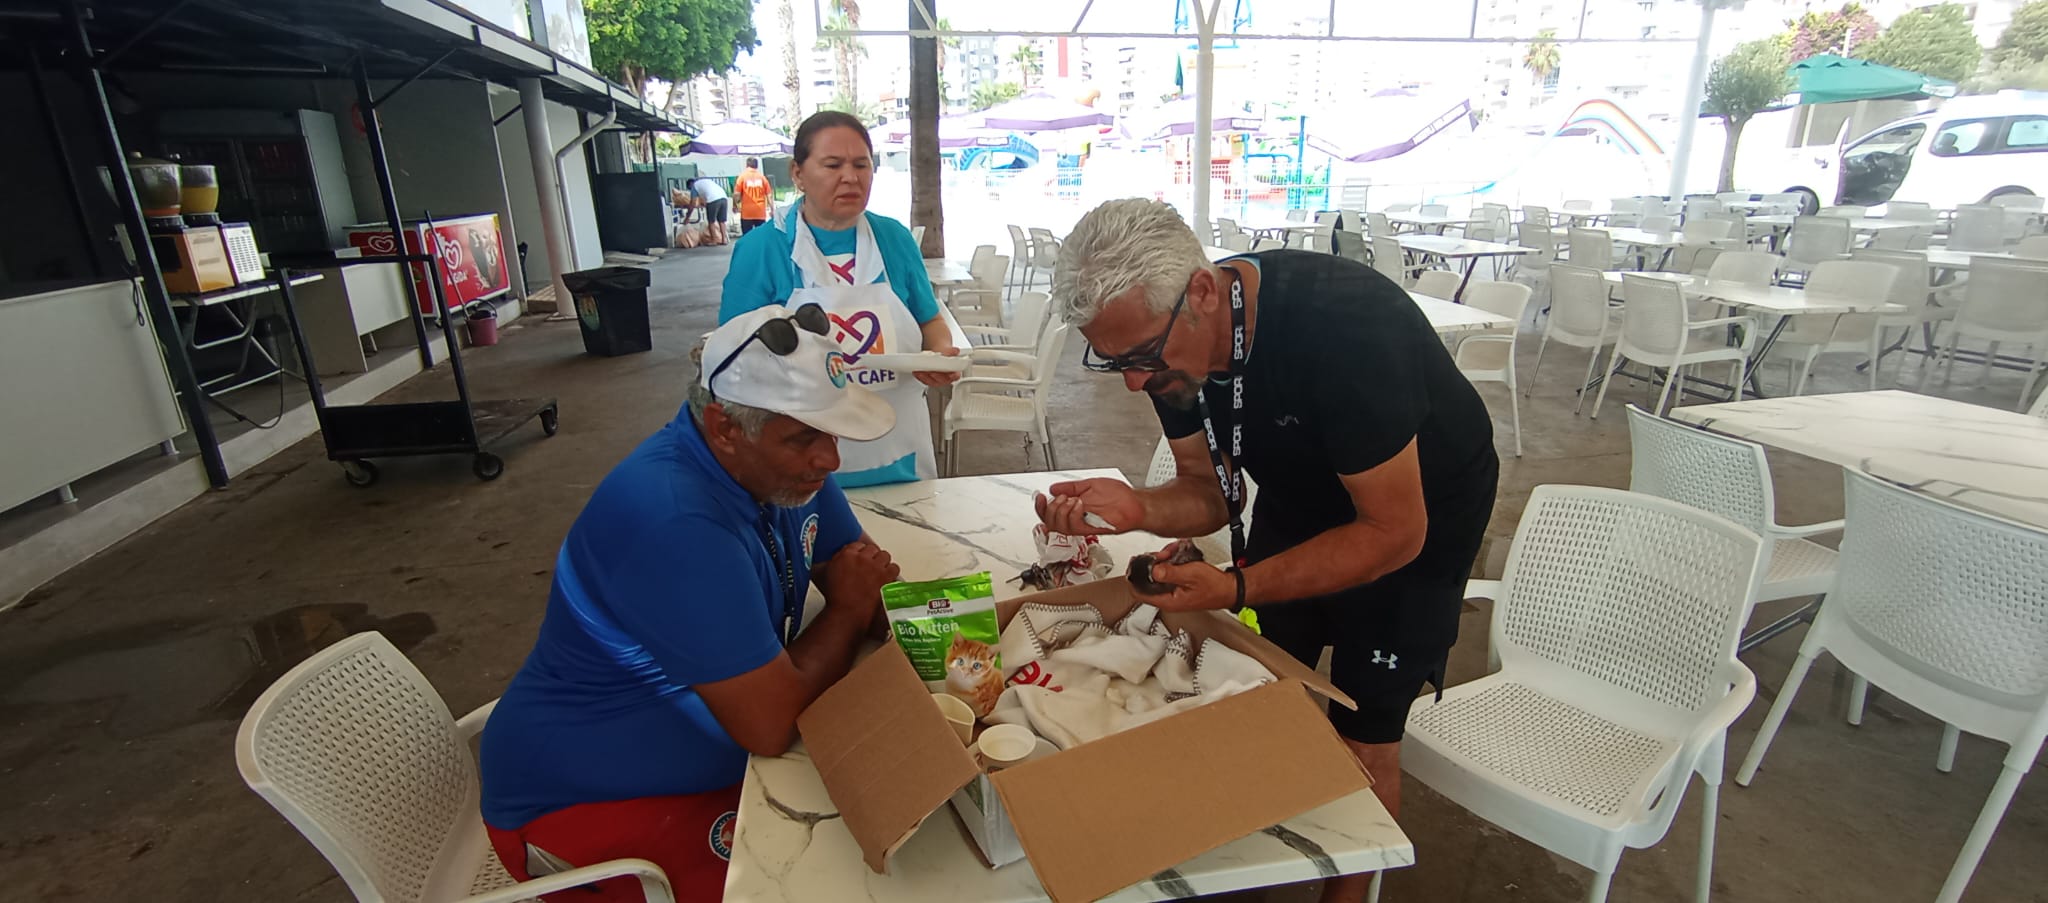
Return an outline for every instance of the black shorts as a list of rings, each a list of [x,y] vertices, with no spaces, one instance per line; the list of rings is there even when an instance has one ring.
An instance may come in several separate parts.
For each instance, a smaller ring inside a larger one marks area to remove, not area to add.
[[[714,223],[724,223],[728,220],[729,206],[729,199],[718,199],[707,202],[706,207],[707,222]]]
[[[1369,584],[1310,599],[1259,607],[1257,613],[1262,636],[1313,669],[1326,646],[1332,648],[1331,683],[1358,703],[1355,711],[1333,703],[1328,706],[1331,722],[1339,734],[1352,741],[1371,744],[1399,742],[1410,708],[1426,683],[1442,691],[1449,650],[1455,642],[1468,579],[1483,541],[1493,502],[1491,491],[1458,518],[1432,519],[1430,535],[1421,554],[1409,564]],[[1257,538],[1249,551],[1254,561],[1279,553],[1277,549],[1261,555]]]
[[[752,219],[742,218],[740,221],[743,236],[766,223],[766,219]]]

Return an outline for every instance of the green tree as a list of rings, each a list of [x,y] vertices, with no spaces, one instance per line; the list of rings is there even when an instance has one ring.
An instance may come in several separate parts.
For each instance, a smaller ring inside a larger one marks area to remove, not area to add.
[[[800,124],[803,118],[800,107],[802,81],[799,66],[794,14],[791,0],[779,0],[777,14],[783,34],[783,85],[785,89],[784,129],[792,134]]]
[[[1782,36],[1745,42],[1714,63],[1705,84],[1705,99],[1700,113],[1720,118],[1724,123],[1726,135],[1717,191],[1733,191],[1737,147],[1744,128],[1753,116],[1780,100],[1795,87],[1790,71],[1785,40]]]
[[[822,30],[834,34],[821,34],[815,45],[816,49],[830,49],[834,56],[836,78],[839,92],[851,98],[858,98],[858,60],[867,55],[866,48],[859,38],[847,33],[858,28],[858,22],[843,10],[833,14],[826,22]]]
[[[1991,72],[1972,85],[1976,90],[1991,92],[2007,88],[2048,90],[2048,0],[2034,0],[2018,8],[1991,53]]]
[[[848,113],[872,128],[880,118],[878,109],[873,104],[863,104],[851,95],[842,90],[834,95],[832,99],[820,105],[819,110],[835,110]]]
[[[1789,63],[1796,63],[1818,54],[1830,54],[1847,57],[1858,47],[1878,36],[1881,29],[1874,17],[1858,3],[1850,2],[1834,12],[1807,12],[1796,20],[1787,20]]]
[[[969,105],[972,111],[981,111],[1021,96],[1022,88],[1015,82],[999,82],[993,83],[985,82],[975,86],[970,97]]]
[[[1035,44],[1027,42],[1019,45],[1010,58],[1019,65],[1024,88],[1028,90],[1035,78],[1042,74],[1043,70],[1042,54]]]
[[[759,42],[752,22],[752,0],[586,0],[584,5],[590,40],[593,66],[598,72],[617,73],[625,84],[644,94],[650,77],[680,83],[701,75],[729,70],[740,50],[751,51]]]
[[[1524,69],[1530,73],[1534,82],[1541,84],[1561,70],[1561,49],[1555,40],[1556,28],[1544,28],[1537,33],[1536,40],[1531,42],[1526,49],[1522,65]]]
[[[1952,2],[1910,11],[1897,18],[1878,37],[1856,48],[1855,55],[1865,60],[1959,83],[1975,74],[1983,54],[1963,7]]]

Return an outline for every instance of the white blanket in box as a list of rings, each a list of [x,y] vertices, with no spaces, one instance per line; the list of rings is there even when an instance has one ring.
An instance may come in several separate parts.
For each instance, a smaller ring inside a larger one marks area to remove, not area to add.
[[[1093,607],[1026,604],[1002,633],[1000,652],[1007,684],[986,722],[1018,724],[1066,749],[1274,681],[1272,673],[1253,659],[1212,638],[1195,645],[1188,633],[1165,627],[1155,606],[1140,604],[1115,625],[1107,625]]]

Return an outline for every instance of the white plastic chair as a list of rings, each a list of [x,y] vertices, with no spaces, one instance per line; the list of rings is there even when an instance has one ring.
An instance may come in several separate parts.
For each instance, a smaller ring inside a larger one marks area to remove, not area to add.
[[[1048,468],[1058,470],[1056,452],[1047,427],[1047,409],[1051,386],[1070,325],[1055,318],[1041,333],[1032,378],[967,376],[952,384],[952,392],[943,412],[941,426],[945,460],[949,473],[957,475],[957,458],[953,445],[956,432],[978,430],[1022,432],[1041,443]]]
[[[1565,260],[1571,264],[1604,271],[1616,269],[1612,244],[1606,232],[1587,228],[1570,228],[1568,232],[1570,249]]]
[[[1284,247],[1284,243],[1276,239],[1263,238],[1253,240],[1251,250],[1254,252],[1273,250]]]
[[[2034,216],[2043,211],[2045,198],[2027,194],[2013,194],[1990,198],[1989,204],[2000,209],[2002,213],[2002,240],[2009,243],[2025,236]]]
[[[1835,205],[1821,207],[1816,214],[1817,216],[1851,219],[1867,218],[1868,207],[1857,205]]]
[[[1405,253],[1394,238],[1385,236],[1376,236],[1371,239],[1373,268],[1404,288],[1408,287],[1412,275],[1423,269],[1419,266],[1411,266],[1406,262]]]
[[[1372,238],[1393,237],[1398,231],[1386,214],[1379,212],[1367,213],[1367,235]]]
[[[2002,769],[1936,899],[1938,903],[1959,901],[2025,774],[2034,767],[2048,732],[2048,534],[1898,487],[1850,469],[1845,471],[1845,526],[1837,588],[1817,614],[1761,730],[1736,775],[1737,784],[1749,786],[1818,654],[1831,653],[1845,670],[1944,722],[2009,745]]]
[[[1939,221],[1939,214],[1929,203],[1897,200],[1887,203],[1886,219],[1900,221],[1932,224]]]
[[[1223,234],[1219,240],[1219,245],[1225,249],[1237,252],[1251,252],[1253,242],[1250,236],[1240,231]]]
[[[1642,203],[1639,197],[1617,197],[1610,200],[1610,212],[1608,216],[1608,225],[1619,227],[1633,227],[1639,222],[1642,215]]]
[[[974,341],[973,349],[961,349],[963,353],[994,350],[1035,353],[1039,338],[1050,314],[1049,293],[1042,291],[1026,291],[1020,293],[1014,303],[1006,326],[970,326],[963,323],[962,328]],[[976,375],[1015,375],[1008,373],[981,373],[977,370]]]
[[[978,264],[969,269],[975,281],[969,285],[956,286],[947,291],[944,302],[965,331],[1002,327],[1004,323],[1002,308],[1002,300],[1004,292],[1003,279],[1011,266],[1007,256],[990,254],[981,257]]]
[[[1668,500],[1607,488],[1547,485],[1535,488],[1515,535],[1492,614],[1490,638],[1501,667],[1493,674],[1446,690],[1440,703],[1425,695],[1411,706],[1401,758],[1406,773],[1492,824],[1594,871],[1590,903],[1604,902],[1623,849],[1652,847],[1664,838],[1694,774],[1704,782],[1695,900],[1708,901],[1726,730],[1754,698],[1755,678],[1735,657],[1736,637],[1749,611],[1760,570],[1760,540],[1733,522]],[[1475,581],[1466,593],[1487,589]]]
[[[1933,234],[1934,224],[1930,223],[1916,228],[1892,228],[1879,231],[1874,234],[1866,246],[1873,249],[1896,250],[1923,249],[1927,247]]]
[[[1963,337],[1989,341],[1982,375],[1987,377],[2001,342],[2028,346],[2030,359],[2028,377],[2021,394],[2022,401],[2030,396],[2047,356],[2042,353],[2048,349],[2048,261],[2029,261],[1979,257],[1971,259],[1969,280],[1963,284],[1963,300],[1946,333],[1947,339],[1938,354],[1946,359],[1945,379],[1952,375],[1957,347]],[[1924,367],[1920,387],[1924,388],[1927,376],[1934,368]]]
[[[2012,253],[2019,257],[2037,259],[2048,259],[2048,235],[2035,235],[2023,239],[2012,249]]]
[[[1589,349],[1589,358],[1580,386],[1590,383],[1602,349],[1618,340],[1621,330],[1622,311],[1609,305],[1603,273],[1588,268],[1559,263],[1550,267],[1551,310],[1546,320],[1532,371],[1531,384],[1535,383],[1547,344],[1554,340],[1565,345]],[[1578,414],[1583,405],[1584,395],[1582,390],[1573,413]]]
[[[1751,193],[1742,191],[1717,192],[1713,197],[1724,206],[1733,202],[1748,202],[1751,198]]]
[[[1638,228],[1652,232],[1666,232],[1675,231],[1677,227],[1677,221],[1672,215],[1660,213],[1646,214],[1641,218]]]
[[[1805,273],[1821,262],[1842,259],[1847,255],[1853,241],[1853,231],[1847,219],[1830,217],[1801,216],[1796,218],[1782,250],[1785,257],[1784,270],[1789,273]]]
[[[2044,390],[2036,399],[2033,405],[2028,411],[2029,415],[2039,419],[2048,420],[2048,390]]]
[[[1951,225],[1946,247],[1958,251],[1998,251],[2003,249],[2005,242],[2005,211],[1994,205],[1980,205],[1959,205]]]
[[[251,706],[235,738],[237,766],[244,781],[316,847],[359,901],[512,903],[613,878],[636,877],[647,900],[673,903],[668,879],[655,864],[639,859],[612,860],[516,884],[491,848],[480,814],[477,770],[467,745],[489,719],[495,700],[456,721],[426,677],[380,633],[368,632],[352,635],[316,653],[278,679]]]
[[[1764,447],[1655,416],[1630,404],[1631,465],[1629,489],[1682,503],[1726,518],[1763,538],[1763,573],[1755,601],[1762,602],[1828,594],[1837,582],[1837,552],[1808,538],[1842,530],[1842,519],[1798,526],[1781,525],[1776,521],[1774,487]],[[1755,640],[1759,643],[1803,618],[1805,614],[1777,623]]]
[[[1622,332],[1613,352],[1609,369],[1610,374],[1617,373],[1624,360],[1633,360],[1668,372],[1653,410],[1661,415],[1682,367],[1706,363],[1731,362],[1734,378],[1730,386],[1743,386],[1748,354],[1756,333],[1754,322],[1744,317],[1724,317],[1693,321],[1679,285],[1656,277],[1623,275],[1625,303]],[[1739,345],[1726,345],[1724,326],[1744,324]],[[1603,380],[1591,417],[1597,419],[1605,394],[1615,379]]]
[[[1792,395],[1802,395],[1817,359],[1824,354],[1854,354],[1868,357],[1871,385],[1875,389],[1876,359],[1871,352],[1877,314],[1815,314],[1791,316],[1772,347],[1772,356],[1783,356],[1791,370]],[[1806,282],[1806,292],[1873,300],[1889,300],[1894,294],[1894,283],[1903,276],[1896,265],[1886,262],[1854,259],[1822,262],[1813,269]]]
[[[1688,222],[1711,215],[1725,212],[1726,208],[1721,202],[1712,197],[1689,197],[1684,200],[1683,219]]]
[[[1149,466],[1144,485],[1149,488],[1160,486],[1178,476],[1178,467],[1168,440],[1162,437],[1157,445]],[[1258,486],[1247,471],[1242,474],[1245,496],[1241,518],[1246,527],[1250,527]],[[1207,536],[1226,557],[1230,548],[1230,538],[1227,523],[1226,526]],[[1205,469],[1202,479],[1215,480]]]
[[[1292,223],[1304,223],[1308,221],[1308,211],[1305,209],[1289,209],[1285,214],[1286,221]]]
[[[1006,287],[1030,288],[1031,274],[1029,268],[1031,259],[1030,240],[1024,229],[1016,225],[1007,225],[1012,244],[1012,249],[1010,257],[1010,267],[1006,273]]]
[[[1042,273],[1049,285],[1056,267],[1060,243],[1047,228],[1031,228],[1027,230],[1030,240],[1030,256],[1027,271],[1026,289],[1036,284],[1037,276]]]
[[[1233,219],[1225,218],[1216,218],[1215,223],[1215,230],[1219,245],[1223,238],[1233,234],[1240,234],[1242,230],[1238,223]]]
[[[1423,271],[1416,276],[1414,285],[1409,288],[1411,294],[1428,296],[1445,300],[1452,300],[1456,297],[1461,281],[1460,274],[1448,270],[1431,269]]]
[[[1514,367],[1519,324],[1532,294],[1532,289],[1525,284],[1482,280],[1468,284],[1462,299],[1466,305],[1505,317],[1516,325],[1484,333],[1466,335],[1458,341],[1453,357],[1460,372],[1471,383],[1496,382],[1506,385],[1510,404],[1516,457],[1523,456],[1520,436],[1518,387]]]
[[[1930,281],[1932,274],[1924,253],[1878,249],[1860,249],[1852,252],[1852,259],[1887,263],[1899,269],[1899,276],[1894,282],[1890,300],[1906,309],[1902,313],[1877,315],[1868,330],[1869,354],[1872,361],[1879,362],[1889,330],[1904,330],[1907,341],[1916,330],[1926,337],[1932,337],[1940,324],[1953,319],[1958,309],[1932,303],[1932,295],[1936,288]],[[1837,328],[1837,340],[1851,339],[1862,333],[1862,321],[1846,318]],[[1879,364],[1874,362],[1869,368],[1871,389],[1878,387]],[[1931,356],[1934,346],[1930,340],[1927,351]]]
[[[1539,307],[1549,307],[1548,274],[1554,264],[1561,263],[1559,241],[1554,230],[1525,222],[1516,224],[1517,245],[1534,249],[1534,253],[1524,254],[1514,257],[1509,279],[1530,285],[1540,299]]]
[[[1770,253],[1754,251],[1729,251],[1716,256],[1708,270],[1707,277],[1712,280],[1737,282],[1750,285],[1767,286],[1773,282],[1784,263],[1784,258]]]

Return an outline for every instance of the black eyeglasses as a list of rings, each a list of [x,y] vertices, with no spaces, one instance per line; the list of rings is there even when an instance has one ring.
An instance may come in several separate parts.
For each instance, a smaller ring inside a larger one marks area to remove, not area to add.
[[[1094,372],[1111,373],[1130,371],[1145,372],[1160,372],[1169,369],[1162,354],[1187,297],[1185,288],[1172,308],[1166,328],[1155,338],[1139,348],[1123,354],[1105,358],[1099,355],[1091,344],[1085,347],[1082,366]]]
[[[706,387],[715,393],[715,380],[736,361],[739,355],[753,342],[758,340],[773,354],[781,356],[793,353],[799,345],[798,327],[821,336],[827,335],[830,329],[830,320],[820,305],[814,302],[801,305],[788,316],[775,318],[761,324],[754,332],[719,363],[706,381]]]

